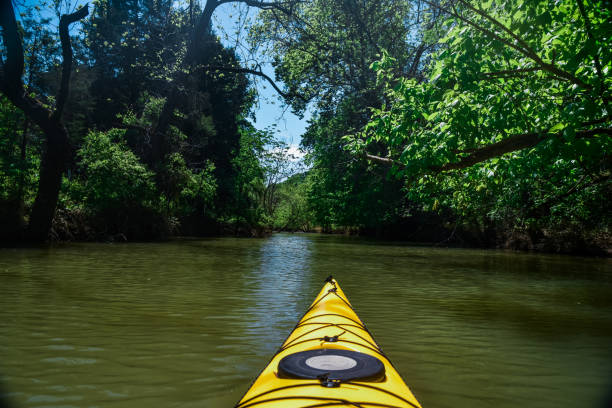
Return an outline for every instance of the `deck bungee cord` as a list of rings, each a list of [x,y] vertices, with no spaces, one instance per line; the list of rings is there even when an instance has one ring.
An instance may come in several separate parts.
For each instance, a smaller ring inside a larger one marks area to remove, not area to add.
[[[326,279],[323,288],[267,365],[255,380],[235,408],[296,408],[343,407],[422,408],[364,324],[359,318],[335,279],[331,276]]]

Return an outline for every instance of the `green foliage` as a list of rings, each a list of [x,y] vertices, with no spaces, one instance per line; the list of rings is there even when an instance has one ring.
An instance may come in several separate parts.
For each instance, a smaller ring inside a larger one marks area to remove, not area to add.
[[[411,78],[398,78],[393,72],[398,62],[386,52],[373,67],[385,89],[388,105],[373,109],[372,119],[356,137],[345,138],[349,151],[359,154],[384,146],[388,157],[395,163],[391,172],[409,183],[408,197],[421,203],[425,209],[452,208],[460,217],[477,222],[490,221],[503,222],[519,228],[552,227],[560,222],[607,227],[610,221],[609,212],[599,198],[610,195],[611,102],[612,32],[610,9],[579,2],[517,1],[477,3],[460,0],[456,9],[448,8],[447,35],[439,41],[443,46],[432,58],[427,81],[421,82]]]
[[[272,168],[270,164],[268,146],[275,141],[274,138],[273,129],[258,130],[244,120],[240,129],[240,149],[233,161],[237,174],[235,183],[236,213],[241,222],[254,226],[264,227],[269,221],[269,212],[265,210],[264,198]]]
[[[14,106],[3,95],[0,99],[0,226],[0,240],[6,239],[12,242],[20,235],[27,221],[28,210],[32,207],[38,182],[37,174],[40,164],[41,141],[37,136],[37,128]]]
[[[84,24],[85,44],[89,52],[91,64],[96,78],[92,85],[97,119],[111,124],[117,114],[127,111],[144,91],[151,91],[171,80],[172,72],[177,69],[185,53],[189,27],[187,27],[182,14],[172,7],[172,2],[167,0],[158,1],[150,0],[130,0],[124,1],[102,0],[94,3],[90,19]]]
[[[64,164],[68,170],[60,202],[60,210],[78,210],[112,220],[115,214],[134,219],[132,231],[140,225],[145,232],[150,218],[136,216],[139,208],[164,217],[174,225],[184,222],[194,226],[189,233],[200,234],[214,229],[215,218],[224,218],[242,210],[234,192],[240,176],[232,161],[240,150],[238,124],[242,115],[248,115],[254,100],[247,76],[239,72],[221,72],[210,65],[234,68],[240,65],[233,49],[225,49],[213,32],[206,32],[195,43],[206,43],[193,55],[196,61],[185,62],[189,44],[202,9],[196,3],[187,9],[181,4],[168,0],[97,0],[91,6],[89,16],[71,29],[74,60],[70,84],[70,94],[61,119],[68,131],[71,143],[78,152],[78,162],[71,157]],[[54,2],[54,4],[22,5],[19,22],[23,30],[25,66],[24,83],[28,92],[33,92],[45,107],[52,110],[60,85],[62,60],[55,18],[47,18],[67,11],[68,4]],[[35,196],[38,180],[35,173],[41,153],[40,130],[31,126],[23,138],[24,119],[19,111],[11,108],[6,119],[8,137],[0,139],[2,201],[11,200],[20,205],[19,218],[12,213],[7,217],[27,219],[27,208],[22,202]],[[118,223],[112,228],[119,232],[127,223]],[[6,50],[0,40],[0,54],[6,58]]]
[[[86,136],[82,148],[78,151],[79,165],[81,178],[80,183],[72,183],[70,195],[78,202],[84,203],[87,208],[95,212],[108,214],[114,211],[134,210],[140,208],[155,208],[158,204],[157,193],[154,182],[154,175],[130,150],[124,142],[125,130],[112,129],[106,132],[92,131]]]
[[[380,166],[370,165],[356,158],[344,150],[341,138],[348,131],[354,130],[359,124],[359,118],[363,118],[359,103],[347,98],[334,113],[323,113],[311,124],[303,138],[303,143],[310,147],[310,157],[314,168],[310,174],[312,186],[308,194],[310,207],[314,210],[316,222],[325,229],[332,229],[336,227],[375,227],[396,222],[403,212],[404,198],[401,189],[402,185],[400,181],[386,177],[386,169]]]
[[[408,72],[415,77],[420,77],[420,69],[436,36],[432,31],[426,38],[421,27],[435,26],[436,17],[432,13],[420,11],[409,2],[392,0],[360,2],[345,0],[335,2],[312,0],[297,4],[291,17],[272,12],[262,12],[251,34],[254,42],[266,44],[266,53],[273,59],[277,77],[282,79],[290,93],[299,94],[304,97],[290,100],[295,111],[303,111],[305,104],[304,99],[311,101],[311,107],[316,110],[301,143],[308,152],[313,169],[309,179],[309,206],[314,212],[317,223],[327,228],[346,226],[374,227],[378,225],[394,223],[403,211],[403,196],[400,182],[386,177],[385,169],[359,161],[343,149],[342,136],[362,128],[369,121],[369,106],[379,107],[384,103],[383,85],[377,82],[376,73],[368,67],[385,47],[398,63],[396,68],[398,72]]]
[[[164,193],[167,206],[168,213],[181,216],[188,215],[199,210],[204,211],[204,209],[211,206],[216,190],[217,186],[214,174],[214,164],[207,162],[203,169],[198,171],[194,171],[188,167],[184,158],[178,153],[174,153],[167,156],[160,170],[160,180],[158,184]]]
[[[30,202],[33,198],[32,194],[37,180],[36,173],[38,169],[40,144],[37,140],[33,140],[29,132],[31,126],[26,121],[22,113],[2,95],[0,99],[0,202],[20,202],[25,201]]]
[[[312,167],[305,176],[297,169],[286,144],[275,140],[274,129],[257,130],[243,119],[253,107],[254,91],[243,73],[230,72],[242,64],[233,49],[225,49],[212,31],[205,33],[197,60],[186,63],[188,41],[201,8],[189,10],[170,0],[97,0],[83,30],[74,37],[75,62],[70,97],[62,116],[78,155],[78,163],[69,165],[62,205],[107,219],[133,217],[142,212],[195,225],[209,219],[231,220],[250,229],[310,229],[315,222],[327,229],[344,226],[374,229],[387,225],[399,225],[416,214],[437,213],[452,224],[485,229],[492,225],[538,233],[549,228],[607,229],[610,222],[609,204],[600,198],[612,195],[610,178],[612,30],[610,8],[598,1],[511,0],[504,2],[462,0],[429,3],[428,9],[406,1],[309,0],[292,4],[290,15],[263,9],[250,29],[252,47],[272,60],[277,79],[284,83],[289,105],[299,114],[309,107],[313,114],[302,143]],[[4,99],[0,100],[0,200],[4,208],[10,201],[15,218],[27,219],[27,208],[35,194],[42,142],[40,129],[30,125],[20,112]],[[27,91],[40,95],[42,105],[52,109],[59,86],[61,61],[57,38],[50,21],[37,17],[36,6],[25,6],[20,23],[23,30],[26,68],[24,79]],[[138,221],[144,229],[151,217]]]
[[[286,143],[275,138],[275,126],[262,130],[258,130],[244,121],[241,128],[241,145],[239,153],[234,160],[237,173],[235,194],[237,206],[236,213],[239,223],[245,223],[257,229],[267,229],[271,228],[297,230],[310,229],[312,225],[312,217],[306,205],[306,197],[310,187],[300,181],[304,178],[296,174],[303,171],[302,162],[291,153],[289,147]]]

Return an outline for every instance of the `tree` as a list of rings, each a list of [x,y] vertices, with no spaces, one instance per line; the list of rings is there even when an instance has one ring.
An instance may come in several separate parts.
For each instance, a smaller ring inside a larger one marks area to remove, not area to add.
[[[207,0],[193,29],[188,41],[186,51],[183,57],[177,65],[175,71],[168,75],[171,80],[167,87],[169,90],[166,95],[166,101],[159,117],[159,121],[151,134],[152,154],[151,162],[159,162],[163,157],[164,136],[171,124],[175,110],[180,107],[185,100],[189,100],[184,92],[192,87],[195,79],[195,75],[203,69],[217,73],[224,72],[251,74],[260,76],[272,83],[275,88],[280,90],[272,80],[260,70],[253,69],[246,67],[239,67],[237,63],[227,64],[227,60],[211,61],[209,53],[210,44],[218,41],[213,35],[211,22],[214,11],[220,6],[227,3],[238,2],[264,10],[276,10],[282,13],[291,14],[294,4],[300,2],[296,0],[278,1],[238,0]]]
[[[290,147],[284,141],[276,140],[273,136],[269,138],[266,148],[262,153],[260,157],[260,162],[263,170],[264,178],[264,183],[260,198],[262,206],[266,215],[271,218],[274,214],[280,204],[279,188],[282,183],[290,177],[301,171],[297,156],[290,151]]]
[[[239,141],[238,116],[246,115],[254,99],[246,74],[260,75],[270,82],[282,93],[269,77],[259,70],[240,66],[240,62],[232,49],[224,49],[212,30],[211,19],[216,7],[231,1],[208,0],[202,9],[191,3],[186,11],[181,10],[169,1],[135,0],[124,2],[106,0],[99,3],[94,9],[92,21],[86,26],[90,45],[94,71],[98,77],[92,89],[97,102],[98,110],[106,112],[97,119],[99,126],[108,126],[119,112],[143,110],[132,103],[145,91],[156,98],[163,98],[163,104],[154,122],[147,125],[142,136],[148,140],[146,148],[141,150],[141,157],[156,172],[160,181],[167,166],[167,159],[179,150],[184,155],[187,165],[204,167],[208,160],[215,162],[215,176],[218,182],[217,201],[219,212],[223,212],[228,203],[236,200],[231,186],[236,176],[232,161],[238,150]],[[255,7],[280,10],[288,13],[291,2],[237,1]],[[185,136],[182,140],[176,140],[177,128]],[[197,20],[193,18],[194,14],[201,14]]]
[[[376,82],[376,74],[368,68],[384,47],[398,62],[394,69],[399,74],[421,79],[421,68],[426,61],[435,41],[435,29],[439,12],[425,13],[420,2],[407,2],[402,0],[368,1],[343,0],[335,2],[311,0],[300,3],[289,16],[272,11],[261,12],[258,25],[253,28],[253,44],[265,44],[264,51],[272,60],[278,77],[286,84],[287,92],[304,95],[314,112],[314,117],[302,139],[302,145],[308,152],[314,168],[310,203],[315,208],[318,221],[326,226],[336,225],[373,227],[395,221],[405,200],[400,190],[402,183],[386,178],[386,169],[358,161],[344,150],[342,136],[360,130],[370,119],[369,106],[380,107],[384,101],[382,86]],[[293,99],[291,103],[294,110],[300,113],[305,107],[305,100]],[[426,37],[423,28],[431,28]]]
[[[305,102],[315,102],[318,109],[329,110],[348,97],[353,98],[353,103],[374,104],[379,101],[380,94],[377,90],[375,74],[368,67],[382,49],[387,49],[398,61],[397,72],[419,77],[419,68],[432,45],[430,39],[424,37],[421,30],[422,24],[433,28],[438,14],[426,15],[422,13],[420,2],[409,2],[401,0],[367,1],[345,0],[334,2],[319,0],[309,0],[298,3],[290,14],[282,14],[273,9],[260,12],[259,23],[252,28],[252,44],[263,48],[262,52],[271,57],[278,78],[284,82],[289,93],[303,95],[304,99],[294,99],[290,101],[296,111],[303,111]]]
[[[117,129],[112,129],[107,132],[92,131],[85,138],[83,145],[78,151],[79,165],[82,169],[81,173],[83,180],[82,192],[84,196],[79,201],[83,202],[88,208],[97,213],[113,214],[113,218],[125,218],[123,212],[135,213],[147,207],[156,207],[158,195],[153,182],[154,174],[142,164],[124,142],[125,130]]]
[[[27,235],[31,241],[42,241],[46,240],[56,208],[61,184],[61,179],[70,151],[70,144],[67,131],[62,121],[62,114],[69,92],[69,84],[72,66],[72,50],[68,29],[69,25],[87,16],[88,10],[86,6],[71,14],[61,16],[59,29],[63,60],[61,84],[55,100],[55,106],[53,110],[40,100],[30,95],[23,85],[24,55],[22,35],[16,20],[12,2],[5,0],[0,3],[0,25],[2,29],[3,44],[6,49],[6,56],[2,62],[2,69],[0,84],[2,91],[12,103],[24,112],[43,132],[46,138],[46,146],[40,168],[38,191],[31,214]]]
[[[245,223],[251,226],[262,227],[261,223],[264,215],[260,202],[260,196],[264,186],[264,172],[260,160],[261,156],[265,150],[265,145],[269,137],[269,133],[264,131],[259,131],[244,119],[240,125],[240,146],[238,152],[232,161],[237,174],[234,186],[235,191],[234,195],[236,198],[232,212],[237,219],[238,223]]]
[[[84,33],[87,46],[87,58],[89,67],[95,78],[91,85],[91,94],[94,98],[94,124],[101,128],[111,128],[116,121],[117,115],[139,107],[134,103],[139,100],[144,92],[162,97],[167,84],[185,52],[191,28],[185,14],[172,5],[170,0],[130,0],[126,1],[106,0],[94,3],[91,18],[84,23]]]
[[[394,174],[408,182],[410,197],[421,200],[429,209],[447,205],[463,217],[514,220],[519,224],[547,215],[556,220],[573,218],[583,223],[594,217],[583,212],[590,207],[599,215],[602,206],[594,205],[591,198],[610,190],[611,100],[612,30],[610,9],[599,3],[538,1],[481,2],[458,0],[439,4],[427,2],[432,8],[444,12],[449,33],[439,41],[443,46],[433,57],[426,82],[397,76],[393,56],[386,54],[372,66],[385,86],[389,104],[373,111],[373,118],[357,136],[346,138],[349,149],[375,162],[392,165]],[[382,146],[387,150],[383,155],[372,152]]]

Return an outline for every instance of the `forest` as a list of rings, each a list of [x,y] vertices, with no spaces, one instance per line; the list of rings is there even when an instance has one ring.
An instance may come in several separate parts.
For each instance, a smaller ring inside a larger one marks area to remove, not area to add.
[[[611,175],[612,119],[612,6],[604,0],[205,0],[95,0],[90,3],[53,0],[39,2],[2,0],[0,14],[0,241],[9,245],[53,241],[147,241],[179,236],[237,235],[260,236],[274,230],[340,232],[434,244],[609,255],[612,247]],[[260,96],[257,84],[274,88],[282,105],[298,115],[312,114],[300,144],[307,157],[299,165],[272,128],[258,129],[253,124]],[[235,45],[224,42],[212,23],[216,11],[228,2],[235,6],[245,33]]]

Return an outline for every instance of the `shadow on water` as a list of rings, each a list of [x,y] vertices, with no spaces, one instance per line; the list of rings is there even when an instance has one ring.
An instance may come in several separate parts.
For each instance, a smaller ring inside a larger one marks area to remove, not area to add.
[[[16,407],[11,399],[10,399],[8,391],[5,387],[4,383],[0,380],[0,408],[16,408]]]

